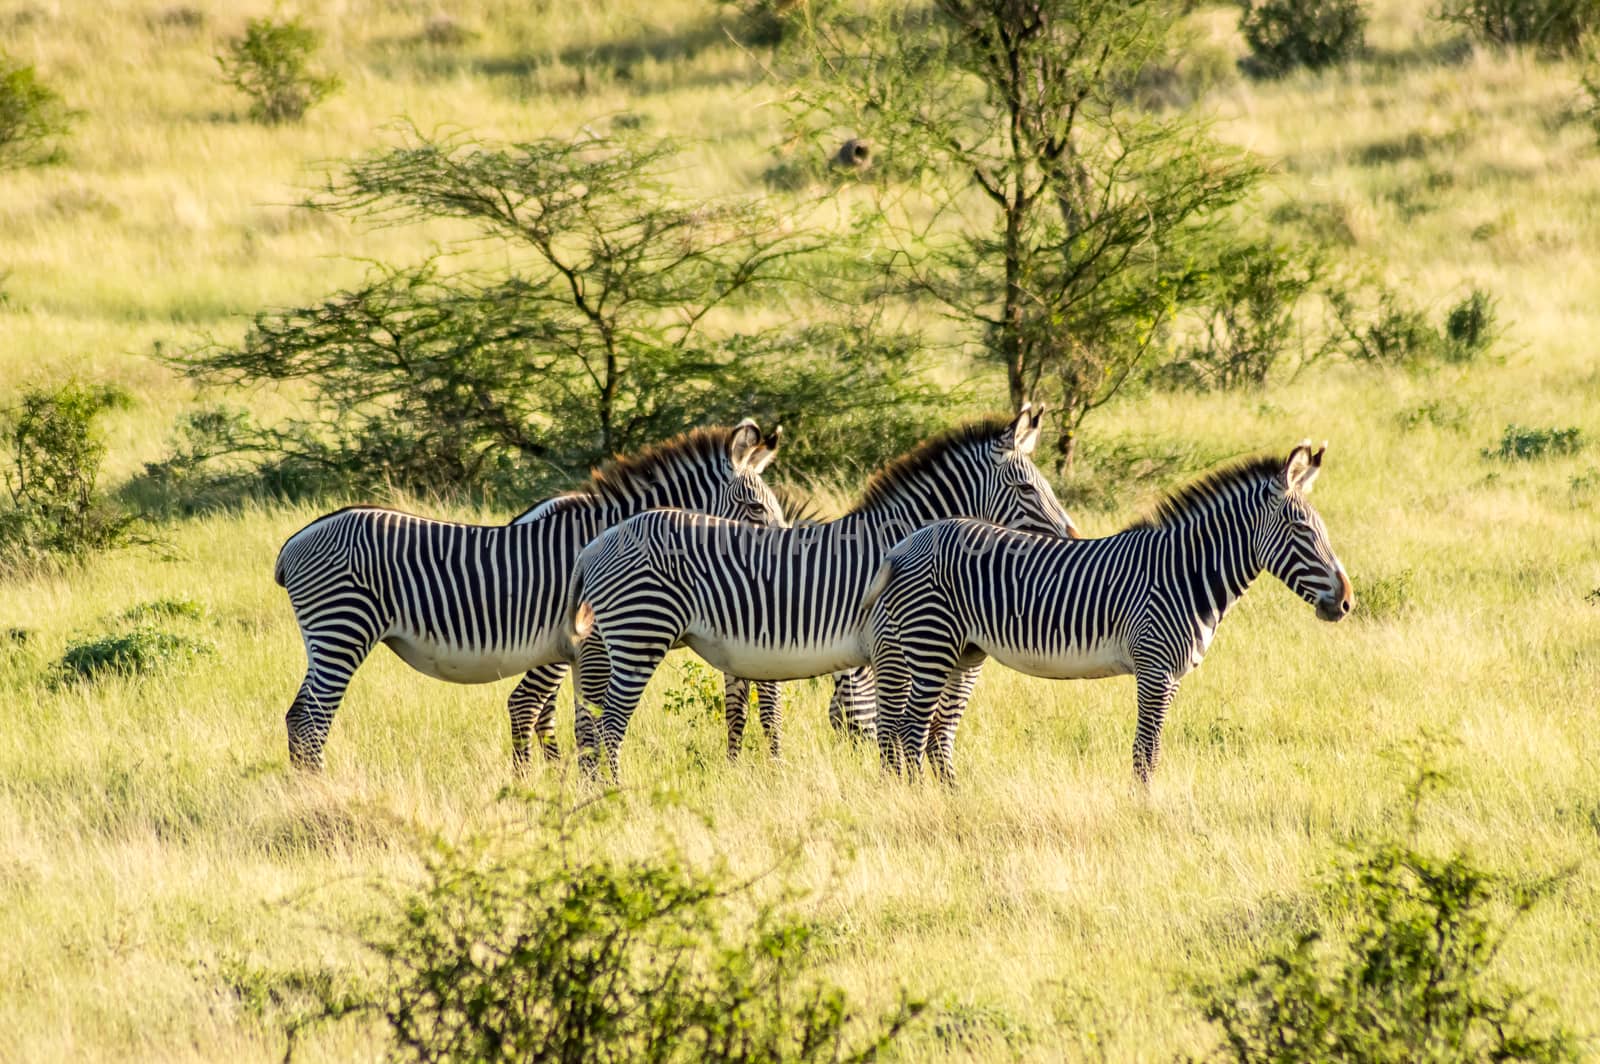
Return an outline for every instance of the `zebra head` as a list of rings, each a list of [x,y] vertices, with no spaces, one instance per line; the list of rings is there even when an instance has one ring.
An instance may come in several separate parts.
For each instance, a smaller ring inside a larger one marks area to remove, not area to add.
[[[1296,446],[1268,486],[1268,513],[1257,529],[1256,555],[1266,569],[1276,576],[1297,595],[1315,607],[1319,619],[1332,622],[1340,620],[1352,610],[1354,598],[1352,586],[1331,545],[1325,525],[1307,497],[1320,468],[1326,445],[1313,452],[1308,441]]]
[[[782,503],[774,491],[766,484],[761,475],[776,455],[781,438],[781,426],[764,438],[754,419],[746,418],[735,427],[728,437],[725,482],[714,506],[705,508],[708,513],[730,519],[781,528],[787,523]]]
[[[1024,403],[1015,420],[991,442],[989,454],[992,464],[984,496],[982,518],[992,523],[1017,530],[1077,539],[1081,535],[1031,457],[1038,440],[1045,407]]]

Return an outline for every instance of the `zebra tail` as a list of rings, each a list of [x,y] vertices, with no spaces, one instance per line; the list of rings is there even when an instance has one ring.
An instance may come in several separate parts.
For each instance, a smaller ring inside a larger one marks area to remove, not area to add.
[[[595,618],[592,607],[583,598],[583,591],[585,567],[581,555],[568,582],[565,600],[566,609],[563,632],[568,658],[575,660],[580,646],[593,627]]]
[[[863,596],[860,605],[860,617],[864,620],[870,613],[875,603],[887,587],[894,573],[895,559],[889,556],[882,563],[873,578]]]
[[[286,588],[286,556],[289,544],[285,543],[280,550],[275,563],[274,574],[274,580],[278,586]]]

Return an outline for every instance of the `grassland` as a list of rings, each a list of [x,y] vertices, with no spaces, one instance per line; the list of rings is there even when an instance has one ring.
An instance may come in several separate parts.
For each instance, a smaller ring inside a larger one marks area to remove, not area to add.
[[[630,794],[630,816],[594,846],[639,853],[670,829],[693,851],[756,870],[795,848],[795,874],[830,935],[823,970],[868,1003],[888,1005],[903,984],[943,1005],[948,1018],[913,1031],[904,1057],[1166,1059],[1210,1044],[1181,988],[1190,975],[1230,969],[1272,937],[1343,840],[1393,823],[1407,769],[1393,752],[1432,734],[1455,783],[1423,817],[1424,838],[1522,875],[1578,870],[1513,936],[1501,965],[1591,1034],[1600,1016],[1600,604],[1600,373],[1591,338],[1600,327],[1600,152],[1578,116],[1575,67],[1455,48],[1410,0],[1379,13],[1369,63],[1270,84],[1228,81],[1205,97],[1220,134],[1278,162],[1259,210],[1314,227],[1349,261],[1373,265],[1436,313],[1475,284],[1496,295],[1506,330],[1491,360],[1412,373],[1328,363],[1257,395],[1136,395],[1093,418],[1087,436],[1210,459],[1327,437],[1332,447],[1315,497],[1356,586],[1382,607],[1329,627],[1268,578],[1246,597],[1178,698],[1161,775],[1148,796],[1131,787],[1132,681],[1050,684],[991,669],[960,733],[961,792],[883,785],[869,755],[833,741],[820,682],[791,686],[789,759],[724,763],[718,724],[660,712],[660,679],[636,718],[624,764],[637,783],[679,791],[676,812]],[[104,556],[68,573],[0,582],[0,629],[28,628],[29,640],[0,647],[0,1059],[266,1060],[283,1054],[274,1012],[249,1009],[224,976],[231,963],[341,966],[352,949],[333,927],[363,912],[362,880],[415,873],[414,830],[460,833],[493,820],[509,762],[503,686],[462,688],[425,680],[382,651],[358,675],[334,732],[324,779],[288,772],[281,719],[303,668],[299,637],[270,567],[278,544],[322,508],[284,506],[202,516],[161,527],[161,546]],[[695,143],[681,180],[709,192],[756,188],[777,139],[779,87],[707,22],[711,6],[684,0],[568,5],[467,0],[446,9],[480,36],[450,47],[419,40],[432,4],[347,0],[317,18],[347,88],[298,127],[261,129],[217,77],[212,54],[254,12],[211,1],[186,23],[156,1],[8,3],[0,8],[0,38],[83,111],[66,164],[0,176],[0,406],[31,384],[73,376],[127,386],[137,403],[108,421],[112,483],[157,457],[192,391],[148,355],[155,343],[238,334],[253,309],[317,297],[361,275],[359,258],[410,261],[431,234],[364,230],[294,207],[325,163],[383,144],[395,116],[509,137],[571,130],[590,117],[628,109]],[[217,656],[151,679],[54,686],[47,674],[65,644],[136,603],[173,594],[203,601],[209,616],[179,626],[217,645]],[[1593,443],[1578,455],[1512,464],[1483,457],[1508,424],[1581,428]],[[314,1060],[378,1056],[374,1032],[345,1026],[316,1034],[304,1049]],[[1112,532],[1149,500],[1150,483],[1119,491],[1109,509],[1075,514],[1090,533]],[[1236,49],[1229,9],[1198,16],[1218,47]]]

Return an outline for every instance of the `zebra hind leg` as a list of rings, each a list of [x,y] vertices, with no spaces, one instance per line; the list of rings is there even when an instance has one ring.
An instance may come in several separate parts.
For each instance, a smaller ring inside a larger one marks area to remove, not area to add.
[[[324,750],[333,719],[342,701],[354,672],[372,649],[373,641],[368,641],[363,645],[340,645],[307,635],[308,665],[306,675],[285,717],[290,764],[297,769],[320,773],[324,766]]]
[[[574,679],[574,740],[580,768],[584,775],[592,778],[598,776],[599,744],[596,714],[592,708],[603,704],[610,679],[610,661],[604,644],[598,633],[591,633],[580,647]]]
[[[957,783],[953,760],[955,734],[981,670],[981,664],[958,670],[951,675],[943,688],[936,707],[928,743],[929,759],[935,775],[944,784],[953,788]]]
[[[724,709],[727,734],[727,756],[730,761],[737,761],[741,753],[748,716],[750,681],[724,673]]]
[[[568,668],[564,662],[530,669],[515,688],[508,701],[514,768],[519,775],[528,771],[534,736],[547,761],[559,761],[560,753],[555,736],[554,725],[556,694]]]
[[[671,645],[671,640],[666,640],[658,647],[632,647],[626,660],[613,655],[599,726],[600,743],[614,782],[620,783],[620,747],[631,719],[650,679]]]

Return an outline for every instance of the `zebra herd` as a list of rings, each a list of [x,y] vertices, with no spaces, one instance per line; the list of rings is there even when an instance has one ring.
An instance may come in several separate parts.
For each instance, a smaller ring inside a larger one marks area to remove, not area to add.
[[[525,770],[536,742],[547,759],[560,757],[553,724],[556,689],[575,664],[575,739],[580,765],[595,773],[602,757],[618,779],[620,747],[643,691],[667,651],[685,645],[726,674],[728,754],[738,756],[753,681],[770,751],[782,751],[777,682],[833,674],[839,680],[829,715],[836,727],[875,736],[886,772],[917,772],[926,756],[939,778],[953,783],[954,734],[986,656],[1031,675],[1059,678],[1135,675],[1139,709],[1133,757],[1136,776],[1148,783],[1159,757],[1161,727],[1180,679],[1201,662],[1223,614],[1264,569],[1334,622],[1350,612],[1352,588],[1307,497],[1325,454],[1302,443],[1285,458],[1263,458],[1226,466],[1170,494],[1151,516],[1108,538],[1083,540],[1032,459],[1044,410],[1026,404],[1014,418],[976,421],[930,439],[873,475],[856,505],[836,520],[792,525],[762,474],[778,452],[779,432],[764,436],[755,422],[689,432],[597,471],[583,487],[539,503],[503,526],[442,522],[375,507],[351,507],[319,518],[289,538],[279,554],[274,577],[288,591],[305,645],[308,670],[286,717],[290,758],[297,767],[320,770],[330,725],[355,670],[380,641],[426,675],[458,683],[484,683],[524,673],[509,701],[514,764]]]

